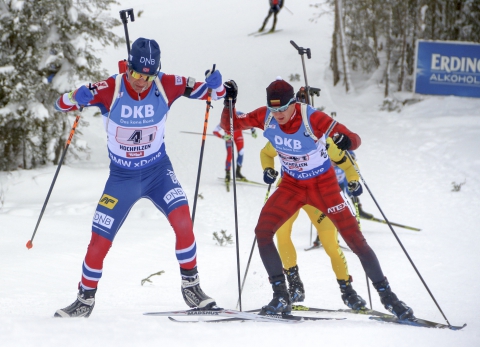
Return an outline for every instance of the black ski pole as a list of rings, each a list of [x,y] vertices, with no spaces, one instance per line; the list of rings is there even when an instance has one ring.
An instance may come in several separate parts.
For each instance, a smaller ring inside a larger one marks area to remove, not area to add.
[[[207,92],[206,111],[205,115],[203,132],[202,137],[202,142],[199,160],[199,163],[197,177],[195,192],[193,207],[192,212],[192,224],[194,223],[195,217],[196,206],[198,194],[201,172],[205,142],[208,123],[209,113],[211,106],[211,97],[212,89],[208,88]],[[213,67],[209,74],[212,74],[215,70],[216,64],[213,64]]]
[[[311,59],[311,53],[310,48],[306,48],[300,47],[292,40],[290,42],[298,52],[301,55],[303,70],[305,82],[305,88],[307,92],[307,103],[312,105],[313,106],[314,105],[310,103],[310,88],[308,85],[307,75],[306,71],[304,58],[304,54],[306,54],[308,59]]]
[[[131,21],[131,22],[135,21],[134,15],[133,8],[125,10],[123,10],[119,11],[122,22],[124,27],[126,42],[128,55],[130,55],[130,45],[128,29],[127,25],[128,21],[128,17],[130,17]]]
[[[401,247],[424,286],[447,323],[447,324],[451,326],[447,318],[429,288],[407,251],[396,233],[377,202],[361,174],[359,169],[352,158],[349,152],[345,150],[345,153],[350,161],[357,172],[364,186],[367,190],[372,198],[375,204],[385,220],[397,241]]]
[[[241,295],[240,272],[239,244],[238,225],[237,205],[236,190],[236,179],[235,158],[234,149],[232,145],[232,162],[231,166],[232,166],[234,199],[234,216],[235,224],[236,244],[237,266],[237,277],[239,297],[238,302],[239,306],[239,310],[242,311]],[[231,138],[234,139],[233,111],[233,103],[232,96],[228,98],[229,105],[230,127]]]
[[[77,115],[67,140],[61,157],[54,176],[53,180],[51,184],[47,195],[33,233],[31,239],[27,242],[26,247],[30,250],[33,246],[33,240],[37,231],[39,225],[45,210],[55,183],[66,154],[71,141],[73,137],[81,115]]]
[[[243,280],[241,285],[240,294],[240,296],[243,291],[243,290],[250,264],[253,253],[256,243],[256,237],[255,235],[253,242],[251,250],[247,264]],[[269,184],[265,198],[264,203],[265,204],[268,199],[271,187],[271,184]],[[239,299],[237,302],[237,308],[240,302],[240,297],[239,295]]]

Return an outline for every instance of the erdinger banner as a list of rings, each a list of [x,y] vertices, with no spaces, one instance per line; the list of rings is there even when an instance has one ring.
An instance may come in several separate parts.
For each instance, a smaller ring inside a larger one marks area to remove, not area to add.
[[[415,80],[414,87],[416,93],[424,94],[443,95],[453,95],[471,97],[480,97],[480,44],[475,44],[466,42],[444,41],[427,41],[419,40],[417,43],[417,49],[415,69]]]

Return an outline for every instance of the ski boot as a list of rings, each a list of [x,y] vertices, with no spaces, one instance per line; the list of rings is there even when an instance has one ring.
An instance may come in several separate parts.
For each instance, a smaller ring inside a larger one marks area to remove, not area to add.
[[[383,281],[375,283],[373,285],[379,294],[382,303],[387,310],[394,314],[397,318],[402,320],[409,319],[414,319],[415,317],[413,313],[413,310],[409,307],[402,301],[397,298],[396,294],[392,292],[387,279],[386,276]]]
[[[225,183],[228,184],[229,184],[230,180],[231,180],[230,174],[230,170],[226,170]]]
[[[368,213],[363,210],[362,208],[362,204],[360,202],[358,197],[355,199],[357,199],[358,205],[359,217],[365,219],[372,219],[374,217],[373,214]]]
[[[359,295],[356,292],[351,285],[352,279],[351,275],[347,281],[343,280],[337,280],[338,284],[339,284],[342,295],[342,299],[345,304],[350,308],[357,311],[364,310],[366,309],[366,303],[364,299]]]
[[[291,302],[290,296],[288,292],[287,287],[284,281],[279,280],[271,284],[274,292],[273,294],[273,298],[267,306],[263,306],[259,314],[262,315],[270,315],[287,314],[291,314],[292,307]]]
[[[206,295],[201,288],[199,282],[199,277],[198,272],[196,267],[190,270],[186,270],[181,268],[181,274],[182,282],[181,289],[184,300],[187,305],[192,308],[196,307],[202,309],[211,309],[216,306],[215,300]]]
[[[62,309],[57,310],[54,315],[54,317],[66,318],[67,317],[81,317],[88,318],[91,314],[93,310],[95,303],[95,294],[97,289],[85,290],[80,286],[76,301],[69,306]]]
[[[300,278],[298,268],[298,264],[297,266],[292,267],[287,270],[283,270],[285,271],[288,284],[288,292],[289,292],[292,304],[299,302],[303,302],[305,299],[305,292],[304,288],[303,283]]]
[[[239,181],[244,181],[248,180],[241,174],[241,166],[239,165],[237,165],[236,170],[236,179]]]

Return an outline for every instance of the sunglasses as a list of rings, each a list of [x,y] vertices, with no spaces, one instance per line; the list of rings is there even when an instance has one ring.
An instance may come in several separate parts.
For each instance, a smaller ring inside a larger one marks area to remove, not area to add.
[[[157,76],[157,74],[153,75],[151,75],[141,74],[131,69],[130,70],[130,75],[135,79],[143,79],[148,82],[153,81]]]
[[[296,102],[296,100],[297,99],[293,98],[285,105],[280,107],[273,107],[267,106],[267,107],[270,111],[271,112],[284,112],[289,107],[291,103]]]

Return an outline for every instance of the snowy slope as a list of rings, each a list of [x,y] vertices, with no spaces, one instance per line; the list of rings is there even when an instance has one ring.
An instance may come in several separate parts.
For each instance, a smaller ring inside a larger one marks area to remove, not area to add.
[[[101,121],[85,111],[82,115],[91,125],[82,131],[92,150],[91,160],[63,166],[34,241],[34,247],[28,251],[24,246],[32,234],[56,168],[52,166],[36,170],[1,173],[0,230],[0,345],[5,346],[46,346],[81,345],[125,346],[148,345],[180,346],[195,345],[263,346],[294,345],[305,346],[343,344],[354,346],[474,346],[480,344],[478,313],[479,234],[477,230],[480,220],[480,161],[476,152],[480,146],[480,99],[421,96],[423,101],[404,108],[401,113],[379,111],[383,90],[377,80],[357,81],[356,91],[346,96],[341,86],[333,88],[328,68],[332,26],[332,15],[326,15],[317,23],[309,22],[315,11],[305,0],[285,3],[293,14],[284,9],[279,16],[278,27],[282,32],[255,38],[247,35],[259,28],[268,10],[267,1],[186,0],[181,2],[129,0],[110,10],[115,17],[120,9],[133,8],[144,13],[128,26],[131,40],[141,36],[157,39],[162,49],[162,71],[199,78],[215,63],[225,79],[233,78],[239,85],[238,110],[249,111],[265,103],[265,87],[277,76],[301,75],[301,81],[291,82],[296,89],[303,83],[302,59],[288,41],[293,40],[300,46],[311,48],[313,58],[305,60],[309,84],[321,88],[321,97],[315,99],[315,106],[324,106],[327,113],[336,112],[338,120],[360,135],[363,143],[357,153],[362,175],[375,199],[389,220],[421,228],[420,233],[395,227],[396,232],[449,321],[455,325],[469,323],[465,329],[457,332],[377,323],[362,317],[341,315],[346,321],[309,322],[293,326],[266,323],[176,324],[163,317],[145,317],[142,312],[186,308],[180,293],[179,271],[174,252],[174,236],[168,221],[147,201],[140,201],[132,210],[106,259],[94,312],[89,319],[69,320],[51,319],[55,310],[73,303],[90,234],[91,219],[108,174],[107,152]],[[206,143],[199,191],[204,198],[197,201],[195,224],[202,288],[222,306],[234,308],[238,297],[236,245],[219,247],[211,237],[214,231],[235,235],[233,193],[227,193],[217,178],[224,175],[225,148],[221,140],[208,136]],[[363,221],[362,228],[395,292],[422,318],[445,322],[387,225]],[[180,132],[181,130],[202,132],[206,103],[180,98],[172,107],[167,124],[167,148],[177,175],[188,195],[192,209],[202,137]],[[294,226],[293,238],[298,250],[298,262],[307,293],[306,304],[334,309],[344,307],[329,259],[322,250],[302,251],[310,242],[310,223],[303,211]],[[266,188],[237,185],[237,201],[241,278],[244,273],[254,236],[253,232],[266,192]],[[260,258],[255,250],[242,298],[244,310],[260,307],[271,300],[271,290]],[[252,180],[262,181],[259,153],[266,141],[261,135],[256,140],[246,135],[243,173]],[[346,255],[355,287],[364,298],[368,297],[364,273],[355,255],[348,251]],[[125,57],[127,49],[106,47],[100,53],[105,66],[112,74],[116,72],[117,61]],[[365,210],[381,218],[381,214],[365,188],[362,202]],[[216,102],[210,116],[208,129],[212,131],[219,120],[222,103]],[[141,287],[141,279],[161,270],[166,272]],[[372,293],[373,308],[384,311],[376,293]],[[452,182],[465,182],[459,192],[452,192]],[[123,27],[117,27],[116,32],[123,36]]]

